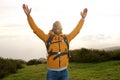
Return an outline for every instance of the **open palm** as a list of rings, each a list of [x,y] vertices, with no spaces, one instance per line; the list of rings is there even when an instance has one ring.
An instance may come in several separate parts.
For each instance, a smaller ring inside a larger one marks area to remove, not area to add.
[[[82,13],[81,11],[81,15],[83,19],[86,17],[88,10],[86,7],[83,11]]]
[[[29,5],[23,4],[23,9],[26,15],[29,16],[31,12],[31,8],[28,8],[28,6]]]

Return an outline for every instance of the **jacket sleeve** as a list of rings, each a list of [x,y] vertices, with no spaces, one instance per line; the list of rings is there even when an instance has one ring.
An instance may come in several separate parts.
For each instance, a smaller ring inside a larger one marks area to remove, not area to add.
[[[45,42],[46,42],[47,36],[43,31],[39,28],[38,27],[35,23],[32,17],[29,15],[27,18],[29,24],[34,33],[42,40]]]
[[[83,25],[84,21],[82,18],[77,25],[73,30],[72,32],[67,35],[69,42],[79,33]]]

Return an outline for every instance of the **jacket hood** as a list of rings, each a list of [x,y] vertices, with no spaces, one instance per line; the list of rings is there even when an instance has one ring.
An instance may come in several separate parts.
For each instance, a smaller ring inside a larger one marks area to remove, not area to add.
[[[48,34],[51,35],[55,35],[55,34],[51,29]],[[60,34],[62,34],[61,32]]]

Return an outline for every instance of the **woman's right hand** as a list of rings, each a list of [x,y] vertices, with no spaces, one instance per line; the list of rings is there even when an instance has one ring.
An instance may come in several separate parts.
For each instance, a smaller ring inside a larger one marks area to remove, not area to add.
[[[23,9],[26,15],[29,16],[31,12],[31,9],[33,8],[28,8],[28,5],[24,4],[23,5]]]
[[[82,19],[86,19],[85,18],[87,15],[88,9],[86,7],[81,13]]]

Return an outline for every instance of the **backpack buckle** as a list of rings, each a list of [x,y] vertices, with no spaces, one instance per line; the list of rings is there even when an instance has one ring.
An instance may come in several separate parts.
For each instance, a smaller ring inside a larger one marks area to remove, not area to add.
[[[56,53],[59,54],[61,54],[61,52]]]

